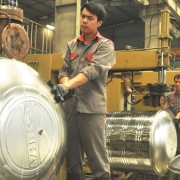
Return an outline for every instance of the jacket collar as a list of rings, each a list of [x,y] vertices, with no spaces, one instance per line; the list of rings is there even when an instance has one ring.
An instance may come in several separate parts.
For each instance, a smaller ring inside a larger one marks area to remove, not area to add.
[[[77,39],[78,40],[82,42],[84,42],[85,41],[84,34],[83,32]],[[94,40],[95,39],[99,39],[103,38],[103,35],[102,37],[98,31],[93,39]]]

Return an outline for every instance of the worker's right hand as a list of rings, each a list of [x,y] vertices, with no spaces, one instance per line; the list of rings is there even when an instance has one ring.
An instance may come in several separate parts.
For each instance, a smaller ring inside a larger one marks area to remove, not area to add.
[[[178,112],[175,118],[180,120],[180,112]]]
[[[160,105],[162,109],[167,109],[169,106],[168,102],[166,100],[165,96],[161,96],[160,99]]]

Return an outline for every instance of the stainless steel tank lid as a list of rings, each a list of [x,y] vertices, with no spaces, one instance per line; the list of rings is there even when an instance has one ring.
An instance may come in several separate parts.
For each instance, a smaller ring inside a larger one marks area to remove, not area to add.
[[[56,104],[50,91],[50,89],[38,74],[37,72],[24,63],[14,60],[4,58],[0,58],[0,81],[1,85],[0,92],[0,176],[7,180],[30,179],[28,180],[37,179],[49,179],[58,169],[62,160],[65,151],[66,133],[63,110],[60,105]]]
[[[57,140],[58,127],[58,123],[52,119],[57,119],[47,103],[33,94],[29,93],[25,93],[9,101],[4,108],[0,116],[1,124],[0,122],[1,136],[1,148],[3,156],[1,157],[1,161],[6,165],[7,169],[10,169],[20,175],[22,174],[25,176],[34,175],[39,169],[44,168],[49,165],[50,160],[52,159],[56,152],[58,139]]]
[[[153,162],[154,168],[157,173],[158,174],[162,174],[159,172],[163,172],[166,168],[167,170],[167,165],[169,164],[170,160],[174,158],[176,154],[177,148],[177,135],[175,127],[172,121],[172,113],[169,111],[158,111],[155,116],[154,119],[151,129],[150,143],[151,157]]]

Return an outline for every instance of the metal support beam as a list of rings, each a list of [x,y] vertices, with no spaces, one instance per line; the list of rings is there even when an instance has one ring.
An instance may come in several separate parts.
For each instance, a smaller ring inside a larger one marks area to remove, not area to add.
[[[180,7],[178,3],[174,0],[163,0],[161,1],[167,4],[169,9],[172,13],[173,15],[180,24]]]
[[[170,26],[170,31],[172,35],[178,39],[180,36],[180,31],[175,25],[171,23]]]
[[[138,4],[145,5],[149,5],[149,1],[147,0],[133,0]]]
[[[122,1],[118,0],[116,1],[112,1],[104,2],[100,2],[106,7],[111,7],[109,6],[118,7],[130,7],[137,6],[137,3],[136,3],[132,1]]]
[[[66,43],[72,39],[80,34],[80,26],[79,22],[80,16],[80,12],[81,0],[56,0],[55,22],[56,29],[57,29],[56,33],[55,42],[55,52],[60,53],[58,52],[62,53],[65,51],[66,47]]]

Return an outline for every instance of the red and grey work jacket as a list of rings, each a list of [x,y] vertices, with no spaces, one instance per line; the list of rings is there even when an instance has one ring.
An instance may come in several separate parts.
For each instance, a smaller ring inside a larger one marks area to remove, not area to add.
[[[115,57],[114,44],[108,39],[104,37],[97,33],[97,34],[93,41],[87,46],[84,43],[84,37],[83,33],[79,38],[76,38],[71,41],[67,43],[67,48],[65,53],[63,56],[63,67],[60,69],[58,78],[67,77],[74,78],[77,74],[82,73],[88,78],[88,82],[80,86],[75,88],[75,95],[77,98],[77,111],[84,113],[106,113],[106,91],[105,89],[108,72],[112,67],[115,63]]]
[[[176,94],[174,90],[173,92],[167,93],[165,97],[165,101],[168,102],[169,107],[168,107],[173,113],[175,117],[179,111],[180,113],[180,94]]]

